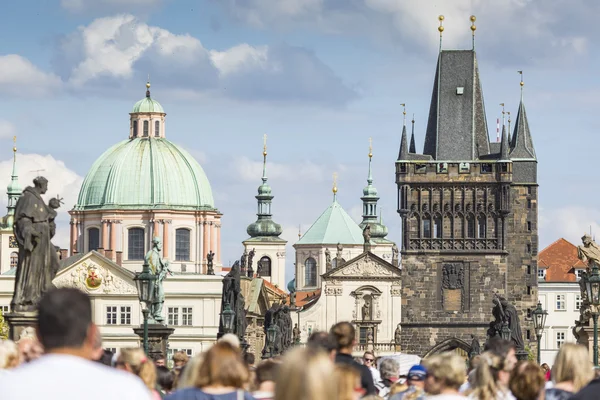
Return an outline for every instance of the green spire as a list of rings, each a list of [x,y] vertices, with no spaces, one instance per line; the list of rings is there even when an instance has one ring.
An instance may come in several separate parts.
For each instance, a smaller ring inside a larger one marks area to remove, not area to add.
[[[249,225],[246,232],[253,238],[260,237],[278,237],[282,232],[281,226],[272,220],[271,207],[273,197],[271,193],[271,187],[269,186],[266,171],[266,163],[267,151],[266,140],[267,136],[264,134],[263,157],[263,166],[262,183],[258,189],[258,195],[254,197],[258,200],[257,221]]]
[[[363,212],[361,225],[359,225],[362,230],[368,225],[371,225],[371,236],[376,243],[378,239],[384,239],[388,232],[387,227],[378,220],[377,203],[379,198],[377,189],[373,186],[372,167],[372,138],[369,139],[370,144],[368,157],[369,157],[367,185],[363,190],[363,197],[361,197],[363,204]]]

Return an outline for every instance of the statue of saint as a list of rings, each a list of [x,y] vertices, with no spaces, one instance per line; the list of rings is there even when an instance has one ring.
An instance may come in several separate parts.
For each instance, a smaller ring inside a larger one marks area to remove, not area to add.
[[[329,249],[325,249],[325,255],[326,265],[326,269],[328,270],[332,268],[331,255]]]
[[[241,290],[241,282],[240,261],[236,260],[228,274],[222,279],[223,286],[221,306],[221,313],[223,313],[226,305],[229,305],[232,310],[235,314],[234,319],[233,333],[237,335],[240,340],[243,340],[247,326],[245,307],[245,300]],[[218,337],[220,337],[226,332],[221,319],[219,325],[219,332]]]
[[[254,271],[252,266],[253,264],[253,260],[256,253],[255,248],[254,248],[249,252],[248,257],[248,265],[247,267],[248,277],[252,278],[254,274]]]
[[[59,262],[55,246],[50,242],[55,233],[55,219],[57,215],[56,208],[60,207],[61,198],[52,198],[47,206],[41,196],[47,192],[48,182],[46,178],[40,176],[34,179],[34,187],[29,186],[25,189],[17,202],[15,210],[13,231],[18,245],[19,253],[15,281],[14,293],[11,303],[12,312],[30,312],[35,311],[39,300],[46,291],[54,287],[52,282],[59,268]]]
[[[505,321],[507,321],[509,327],[511,331],[511,340],[515,343],[517,350],[523,350],[525,349],[521,328],[518,313],[514,305],[510,304],[504,297],[500,297],[500,303],[503,309]]]
[[[370,309],[370,302],[367,300],[366,299],[362,307],[362,320],[370,320],[371,316]]]
[[[293,333],[293,338],[294,344],[298,344],[300,343],[300,339],[301,333],[300,329],[298,327],[298,323],[294,324]]]
[[[248,254],[246,250],[245,248],[240,260],[241,268],[241,272],[244,273],[247,271],[247,262]]]
[[[396,345],[400,345],[401,341],[401,331],[400,324],[398,324],[394,334],[394,341]]]
[[[368,329],[367,338],[367,343],[374,343],[374,340],[373,329],[371,328]]]
[[[395,266],[399,266],[399,250],[395,242],[392,247],[392,264]]]
[[[471,350],[469,354],[470,357],[472,357],[481,353],[481,348],[480,344],[478,340],[475,336],[474,334],[471,334],[472,341],[471,344]]]
[[[585,234],[582,238],[583,246],[578,246],[578,256],[581,260],[585,262],[587,261],[591,268],[591,264],[594,263],[600,266],[600,247],[592,240],[591,235]]]
[[[145,262],[148,263],[151,272],[156,276],[154,300],[150,312],[150,320],[153,320],[158,323],[164,323],[164,318],[162,312],[165,297],[164,293],[163,282],[166,277],[167,273],[172,274],[169,268],[169,261],[161,257],[162,245],[160,237],[154,237],[152,241],[153,248],[145,255]]]
[[[364,242],[365,244],[369,244],[371,239],[371,228],[370,224],[367,224],[363,230],[363,236]]]
[[[338,242],[337,247],[337,255],[336,253],[337,263],[339,264],[341,263],[343,247],[340,242],[339,244]]]
[[[211,249],[207,255],[207,274],[210,275],[214,275],[214,267],[213,262],[215,254]]]

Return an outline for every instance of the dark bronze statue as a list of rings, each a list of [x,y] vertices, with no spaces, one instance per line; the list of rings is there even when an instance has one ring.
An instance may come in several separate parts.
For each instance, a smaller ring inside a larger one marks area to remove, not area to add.
[[[223,278],[223,287],[221,307],[221,314],[224,310],[226,305],[229,305],[235,314],[234,317],[233,333],[237,335],[243,341],[247,325],[245,310],[245,300],[241,290],[240,262],[236,261],[232,267],[230,272]],[[225,332],[225,328],[220,319],[218,337],[221,337]]]
[[[256,251],[254,247],[250,252],[249,251],[248,258],[247,275],[249,278],[253,278],[254,274],[253,265],[253,261]]]
[[[506,324],[510,330],[511,334],[511,341],[515,344],[517,351],[525,349],[518,313],[515,307],[507,301],[507,299],[502,296],[495,294],[493,299],[494,307],[492,311],[495,320],[490,323],[490,327],[488,330],[488,336],[492,337],[495,336],[501,336],[503,326]]]
[[[41,196],[47,192],[48,182],[46,178],[40,176],[34,179],[34,187],[29,186],[23,192],[16,205],[13,230],[18,245],[19,253],[13,298],[11,302],[11,308],[13,312],[28,312],[35,311],[39,300],[46,291],[54,287],[52,282],[59,268],[59,260],[55,247],[51,242],[56,230],[55,219],[57,215],[56,209],[60,207],[61,199],[57,197],[50,200],[47,206]]]
[[[207,255],[207,274],[210,275],[214,275],[214,266],[213,262],[215,254],[211,249]]]

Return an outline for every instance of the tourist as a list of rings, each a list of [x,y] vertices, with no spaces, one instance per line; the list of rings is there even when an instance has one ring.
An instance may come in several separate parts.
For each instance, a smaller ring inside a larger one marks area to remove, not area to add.
[[[381,381],[381,378],[380,373],[376,366],[375,362],[376,362],[374,354],[372,351],[366,351],[363,355],[362,361],[363,365],[367,366],[372,375],[372,378],[375,385],[377,385],[377,383]]]
[[[573,394],[578,392],[592,380],[594,376],[593,366],[589,359],[589,354],[587,349],[581,345],[570,343],[565,343],[560,348],[555,359],[552,376],[554,383],[553,387],[546,390],[545,394],[546,400],[562,400],[569,399]]]
[[[509,385],[511,392],[517,400],[538,400],[544,390],[545,382],[545,375],[541,367],[535,363],[530,361],[519,361],[511,373]]]
[[[196,378],[199,373],[200,366],[201,366],[204,359],[204,353],[199,353],[190,359],[187,364],[183,367],[178,375],[176,375],[176,379],[175,386],[178,390],[188,388],[195,387]]]
[[[100,331],[99,328],[95,336],[93,353],[92,356],[92,360],[96,361],[100,360],[104,353],[104,349],[102,347],[102,336]]]
[[[156,354],[153,358],[154,363],[156,367],[165,367],[166,365],[166,361],[165,357],[163,353],[158,353],[160,354]]]
[[[425,380],[425,390],[428,395],[427,399],[438,400],[464,400],[465,398],[459,392],[460,386],[464,383],[466,375],[465,360],[453,352],[448,352],[435,355],[423,360],[423,364],[427,370],[427,376]]]
[[[600,377],[596,377],[591,381],[577,393],[568,400],[597,400],[599,396],[598,395],[600,392]]]
[[[376,392],[373,380],[371,373],[367,367],[359,364],[353,360],[352,355],[353,348],[356,342],[355,335],[355,328],[350,322],[339,322],[331,328],[330,332],[337,345],[337,353],[335,358],[335,362],[338,363],[350,364],[359,370],[361,375],[361,385],[366,392],[366,394],[375,394]]]
[[[551,380],[551,370],[548,364],[547,363],[543,363],[541,366],[542,369],[545,375],[545,379],[547,382]]]
[[[338,391],[338,395],[337,400],[358,400],[366,392],[361,386],[361,378],[359,370],[348,364],[339,363],[335,365],[335,379],[337,383]]]
[[[161,396],[163,396],[172,392],[174,388],[175,376],[174,372],[170,370],[164,366],[155,366],[156,370],[157,380],[157,385],[160,389]]]
[[[415,365],[411,367],[407,375],[407,381],[408,387],[404,392],[397,393],[390,397],[390,400],[416,400],[424,398],[425,394],[424,390],[425,380],[427,376],[427,371],[425,367],[421,365]]]
[[[145,385],[153,394],[153,399],[160,399],[160,396],[157,390],[157,377],[156,368],[151,360],[149,360],[142,349],[136,348],[122,348],[119,353],[116,364],[116,368],[129,372],[139,377]]]
[[[337,400],[337,384],[333,378],[334,374],[334,365],[325,352],[315,347],[309,346],[305,348],[295,348],[287,352],[284,356],[278,372],[275,387],[275,400]]]
[[[185,400],[189,399],[198,400],[206,400],[218,398],[220,400],[251,400],[254,398],[242,388],[248,383],[248,371],[244,363],[238,350],[226,342],[222,341],[213,345],[204,355],[204,359],[195,377],[194,387],[177,390],[165,398],[169,400]]]
[[[379,395],[385,399],[387,399],[389,396],[391,386],[398,381],[399,377],[399,371],[400,367],[399,363],[395,360],[391,358],[384,358],[381,362],[379,367],[380,371],[381,379],[376,388],[379,390]]]
[[[491,351],[488,351],[481,354],[479,362],[475,370],[473,385],[469,394],[470,398],[482,400],[510,400],[514,398],[509,388],[510,374],[515,365],[508,358],[504,358]]]
[[[220,338],[219,337],[218,342],[224,342],[228,343],[233,347],[239,350],[241,349],[240,338],[239,340],[238,336],[232,333],[227,333]]]
[[[152,397],[140,380],[95,362],[91,361],[97,328],[92,321],[92,309],[89,297],[81,291],[72,288],[50,289],[40,300],[38,311],[38,336],[47,354],[14,370],[11,374],[0,376],[0,397],[4,400],[24,400],[33,399],[56,400],[74,399],[97,400],[148,400]]]
[[[189,356],[184,352],[182,351],[178,351],[173,355],[173,359],[174,369],[176,370],[180,370],[186,365],[189,360]]]
[[[332,361],[335,361],[336,352],[337,348],[337,344],[333,337],[329,333],[322,331],[316,331],[311,334],[308,339],[307,344],[321,349],[325,351],[329,356]]]
[[[20,355],[18,347],[13,341],[9,340],[0,340],[0,376],[17,367],[20,363]]]
[[[113,359],[114,355],[112,351],[108,350],[103,350],[102,354],[100,358],[93,360],[104,365],[109,366],[109,367],[113,365]]]
[[[31,327],[26,327],[21,333],[18,341],[17,342],[22,362],[30,362],[39,358],[43,354],[44,350],[37,337],[35,330]]]
[[[275,397],[275,383],[278,371],[280,367],[280,363],[269,359],[259,363],[255,370],[255,389],[252,394],[254,398],[258,399],[271,400]]]

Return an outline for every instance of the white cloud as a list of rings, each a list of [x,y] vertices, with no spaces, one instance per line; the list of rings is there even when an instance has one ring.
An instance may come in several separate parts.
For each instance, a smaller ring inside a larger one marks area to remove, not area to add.
[[[92,10],[102,10],[106,11],[123,10],[129,10],[134,9],[143,10],[148,7],[152,7],[160,4],[163,0],[60,0],[61,7],[73,13],[80,13]]]
[[[10,122],[9,121],[0,119],[0,139],[9,138],[15,135],[16,133],[16,127]]]
[[[242,69],[251,67],[267,68],[268,66],[267,46],[253,47],[247,44],[242,44],[221,52],[213,50],[210,53],[211,59],[219,71],[220,75],[224,76],[238,71]],[[277,66],[272,67],[277,68]]]
[[[58,211],[57,224],[57,232],[54,240],[54,244],[63,248],[68,248],[69,236],[69,217],[67,213],[76,203],[83,178],[66,166],[63,161],[57,160],[50,155],[28,154],[23,154],[17,153],[17,171],[20,185],[23,189],[28,186],[32,185],[32,181],[36,176],[41,175],[47,178],[49,182],[48,187],[48,193],[43,197],[47,200],[58,195],[63,198],[64,203]],[[12,159],[0,161],[0,182],[4,182],[1,187],[0,207],[5,208],[7,203],[6,188],[11,179],[13,163]]]
[[[575,205],[553,209],[541,209],[539,214],[540,250],[551,243],[560,238],[564,238],[577,245],[578,245],[584,233],[592,231],[592,235],[597,235],[600,241],[600,209]]]
[[[54,74],[43,72],[34,65],[27,59],[19,55],[13,54],[0,56],[0,88],[0,93],[16,96],[36,97],[45,96],[60,89],[61,83],[60,78]]]
[[[270,180],[278,180],[286,182],[295,182],[299,181],[322,182],[327,175],[323,166],[315,164],[309,161],[304,161],[296,164],[284,164],[267,162],[267,175]],[[244,182],[258,182],[262,174],[263,162],[251,160],[243,155],[234,161],[234,172],[239,179]]]

